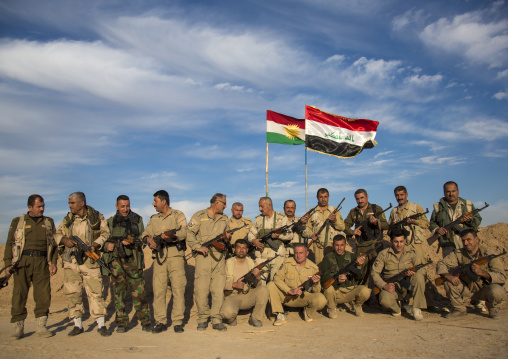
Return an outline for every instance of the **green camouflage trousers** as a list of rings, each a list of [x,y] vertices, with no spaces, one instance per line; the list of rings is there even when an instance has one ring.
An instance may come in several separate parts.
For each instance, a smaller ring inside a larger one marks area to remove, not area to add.
[[[141,325],[146,325],[151,323],[150,313],[145,294],[145,283],[142,270],[138,270],[138,265],[135,256],[124,258],[120,264],[119,258],[114,260],[110,263],[110,268],[112,272],[116,277],[111,276],[111,282],[113,285],[115,293],[115,299],[116,321],[118,325],[128,325],[129,318],[125,311],[125,298],[129,286],[134,308]]]

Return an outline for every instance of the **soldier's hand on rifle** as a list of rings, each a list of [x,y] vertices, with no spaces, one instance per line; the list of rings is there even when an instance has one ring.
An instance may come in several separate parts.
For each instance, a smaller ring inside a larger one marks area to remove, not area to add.
[[[156,243],[151,237],[148,236],[144,237],[144,238],[150,249],[155,250],[157,248],[157,244]]]
[[[454,286],[458,286],[460,283],[459,275],[453,275],[448,273],[444,275],[445,279],[452,283]]]
[[[312,276],[313,285],[317,285],[320,282],[321,276],[317,274],[316,274]]]
[[[101,246],[99,243],[95,243],[95,241],[92,245],[92,250],[97,253],[100,250]]]
[[[369,222],[372,224],[376,225],[378,223],[378,219],[373,215],[372,214],[369,218]]]
[[[105,246],[105,250],[109,252],[113,251],[115,246],[114,243],[108,242],[107,242]]]
[[[69,238],[67,237],[62,237],[61,242],[62,243],[67,247],[71,248],[75,246],[77,244]]]
[[[470,222],[472,220],[473,216],[474,215],[470,212],[469,212],[467,213],[466,213],[462,219],[465,222]]]
[[[383,289],[391,293],[394,293],[396,288],[395,289],[395,284],[393,283],[386,283],[383,287]]]
[[[405,275],[408,277],[415,275],[415,272],[411,270],[407,270]]]
[[[357,267],[360,268],[361,268],[365,262],[366,261],[366,257],[367,256],[361,255],[356,259]]]
[[[209,251],[209,249],[207,247],[203,246],[201,246],[197,251],[201,253],[206,257],[208,255]]]
[[[315,234],[314,233],[311,237],[311,241],[314,242],[317,240],[318,236]]]
[[[362,232],[361,231],[362,226],[360,226],[353,231],[353,235],[360,236],[361,236]]]
[[[231,239],[232,235],[230,231],[226,231],[225,234],[225,239],[228,241]]]
[[[436,232],[441,236],[445,236],[445,234],[448,238],[448,232],[445,228],[441,227],[436,230]]]
[[[5,271],[5,275],[7,276],[10,276],[11,274],[10,270],[11,270],[13,266],[11,265],[7,267],[6,266],[4,273]]]
[[[337,220],[337,218],[335,214],[331,213],[328,218],[332,223],[335,223]]]
[[[57,273],[57,265],[55,264],[50,264],[49,267],[50,275],[53,276]]]
[[[278,239],[280,235],[280,233],[274,232],[274,234],[273,232],[271,236],[272,238],[273,239]]]
[[[488,275],[490,278],[490,275],[486,272],[478,265],[475,263],[473,263],[471,267],[471,270],[476,274],[479,276],[486,278],[487,278]]]
[[[257,269],[258,268],[253,268],[252,273],[257,279],[259,279],[261,275],[261,270]]]
[[[122,240],[121,243],[125,246],[132,244],[130,243],[126,240]]]
[[[344,283],[347,279],[347,275],[345,274],[340,274],[338,278],[338,283]]]
[[[408,224],[412,224],[416,223],[416,219],[410,218],[408,218],[407,221]]]
[[[252,240],[252,244],[257,248],[261,250],[265,249],[264,248],[264,244],[260,242],[260,239],[256,239],[258,238]]]
[[[242,280],[238,281],[233,283],[232,284],[233,289],[242,290],[244,289],[245,285],[245,284]]]
[[[296,288],[295,288],[288,291],[288,295],[298,295],[298,296],[302,294],[302,288],[300,287]]]
[[[304,216],[300,218],[300,222],[305,225],[308,221],[309,217],[309,215],[308,214],[304,215]]]

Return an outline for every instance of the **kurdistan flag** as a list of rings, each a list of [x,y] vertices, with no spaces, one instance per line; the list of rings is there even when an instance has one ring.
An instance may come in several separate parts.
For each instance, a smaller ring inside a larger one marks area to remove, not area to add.
[[[305,119],[298,119],[271,111],[267,109],[267,143],[276,143],[290,145],[299,145],[305,143]]]

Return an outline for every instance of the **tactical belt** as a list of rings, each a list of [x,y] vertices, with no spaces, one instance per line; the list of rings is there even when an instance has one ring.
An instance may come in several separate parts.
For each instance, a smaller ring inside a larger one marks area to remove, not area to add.
[[[24,250],[22,253],[23,256],[36,257],[46,257],[47,255],[47,251],[29,250]]]

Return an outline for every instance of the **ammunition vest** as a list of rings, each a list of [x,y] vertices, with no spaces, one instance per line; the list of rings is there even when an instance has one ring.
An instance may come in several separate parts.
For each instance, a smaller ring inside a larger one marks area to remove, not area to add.
[[[96,210],[90,206],[86,206],[87,210],[86,218],[87,226],[87,231],[86,238],[82,238],[83,242],[89,246],[91,246],[96,239],[100,237],[101,233],[100,226],[101,224],[100,213]],[[69,212],[63,220],[65,235],[69,238],[73,235],[72,230],[76,217],[77,216]],[[78,251],[77,245],[71,248],[65,247],[62,257],[63,261],[69,262],[73,261],[71,257]]]
[[[263,216],[263,220],[262,225],[263,228],[258,231],[258,238],[261,238],[272,231],[276,229],[276,220],[277,212],[274,211],[273,222],[272,227],[270,228],[265,228],[265,222],[266,216]],[[279,245],[285,246],[282,240],[278,239],[272,239],[273,242]]]
[[[445,200],[443,199],[433,205],[436,216],[435,219],[439,226],[443,227],[453,221],[448,210],[448,206]],[[450,239],[443,235],[439,239],[439,244],[441,247],[450,246],[457,248],[462,248],[462,243],[460,238],[453,230],[449,232],[450,234]],[[473,205],[471,201],[462,199],[460,196],[458,202],[455,208],[456,218],[465,213],[472,211]],[[475,227],[470,225],[470,227],[477,231]],[[458,225],[462,227],[465,225]],[[457,212],[458,209],[460,213]]]
[[[25,244],[25,233],[26,225],[25,214],[19,217],[18,225],[14,234],[14,242],[12,248],[12,255],[13,253],[12,263],[16,262],[20,258],[24,248]],[[53,226],[51,222],[48,217],[43,217],[44,224],[46,228],[47,252],[47,257],[49,263],[53,252],[54,244],[54,237]]]

